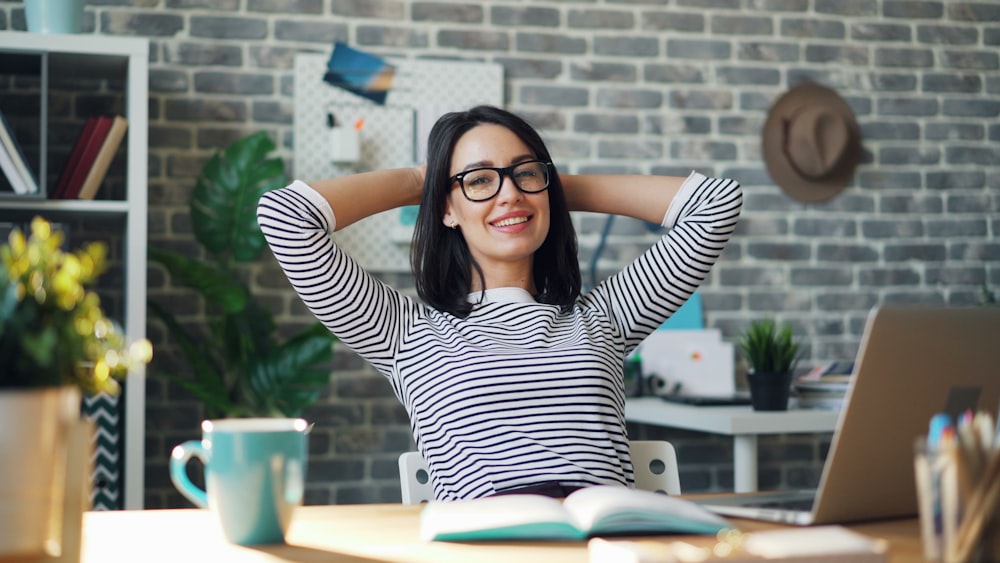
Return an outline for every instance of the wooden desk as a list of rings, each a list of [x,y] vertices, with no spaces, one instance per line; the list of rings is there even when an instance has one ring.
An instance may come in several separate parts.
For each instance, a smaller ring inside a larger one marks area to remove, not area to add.
[[[840,411],[807,409],[769,412],[755,411],[749,406],[694,406],[670,402],[657,398],[633,398],[626,401],[626,421],[732,436],[734,447],[734,488],[736,492],[752,492],[757,490],[757,459],[758,435],[771,434],[833,432]]]
[[[360,505],[308,506],[298,510],[288,536],[288,545],[274,545],[249,548],[227,544],[212,514],[198,509],[87,512],[84,517],[82,563],[143,562],[199,563],[203,561],[234,562],[335,562],[392,561],[421,562],[512,562],[525,563],[588,562],[586,542],[548,542],[460,543],[423,542],[418,537],[420,505],[373,504]],[[895,563],[923,562],[917,519],[905,519],[864,524],[849,527],[868,536],[883,538],[891,543],[890,562]],[[732,523],[745,532],[774,528],[778,525],[732,519]],[[693,543],[712,544],[714,537],[683,537]],[[673,541],[679,536],[663,536],[655,541]]]

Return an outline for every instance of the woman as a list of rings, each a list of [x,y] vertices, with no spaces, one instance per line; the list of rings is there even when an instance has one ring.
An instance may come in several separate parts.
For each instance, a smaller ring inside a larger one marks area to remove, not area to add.
[[[558,175],[541,137],[523,119],[501,109],[485,106],[444,115],[430,132],[427,167],[377,171],[305,184],[299,181],[262,197],[257,216],[273,253],[305,304],[333,333],[387,377],[410,418],[414,439],[429,467],[437,500],[465,499],[514,492],[532,492],[562,497],[580,487],[598,484],[634,484],[624,417],[623,363],[626,355],[685,302],[707,275],[736,226],[743,198],[738,183],[693,174],[689,177]],[[404,295],[376,280],[334,244],[330,234],[372,214],[419,202],[411,257],[420,301]],[[630,265],[583,296],[570,210],[619,214],[664,225],[671,231]]]

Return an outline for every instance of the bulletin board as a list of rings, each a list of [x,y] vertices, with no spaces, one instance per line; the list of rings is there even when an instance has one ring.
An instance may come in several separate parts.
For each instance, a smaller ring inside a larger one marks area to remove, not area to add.
[[[321,54],[301,53],[295,57],[294,93],[294,178],[307,181],[379,169],[411,166],[424,161],[426,136],[438,116],[449,111],[463,110],[479,104],[503,106],[503,68],[497,63],[417,60],[386,58],[397,69],[393,83],[383,106],[323,81],[329,56]],[[371,272],[409,272],[409,247],[416,213],[413,207],[388,211],[360,221],[333,235],[337,244]],[[332,113],[338,123],[348,126],[361,125],[358,130],[361,148],[357,163],[333,162],[327,115]]]

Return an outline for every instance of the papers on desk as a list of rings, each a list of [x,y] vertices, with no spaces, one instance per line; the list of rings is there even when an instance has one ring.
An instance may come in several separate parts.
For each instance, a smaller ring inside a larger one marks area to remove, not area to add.
[[[732,343],[724,342],[719,329],[698,330],[656,330],[641,343],[638,351],[642,359],[642,371],[644,379],[650,382],[650,394],[663,396],[674,394],[700,396],[731,397],[735,394],[734,351]]]
[[[832,362],[818,366],[792,383],[793,392],[797,400],[797,408],[806,408],[830,410],[838,410],[842,407],[845,396],[850,384],[854,366],[854,362]]]

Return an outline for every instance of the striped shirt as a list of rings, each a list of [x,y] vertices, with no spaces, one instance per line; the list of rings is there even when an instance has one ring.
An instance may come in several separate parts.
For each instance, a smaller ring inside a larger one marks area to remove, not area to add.
[[[672,201],[663,221],[666,234],[632,263],[585,294],[564,314],[558,306],[536,303],[526,292],[494,291],[464,320],[430,307],[385,285],[337,247],[332,238],[336,218],[325,198],[300,181],[263,195],[258,205],[258,220],[274,255],[303,302],[334,335],[385,375],[409,416],[415,443],[428,464],[437,500],[477,498],[509,489],[549,482],[573,486],[604,484],[634,485],[624,413],[623,363],[628,353],[678,309],[698,287],[722,252],[737,223],[743,197],[738,182],[692,174]]]

